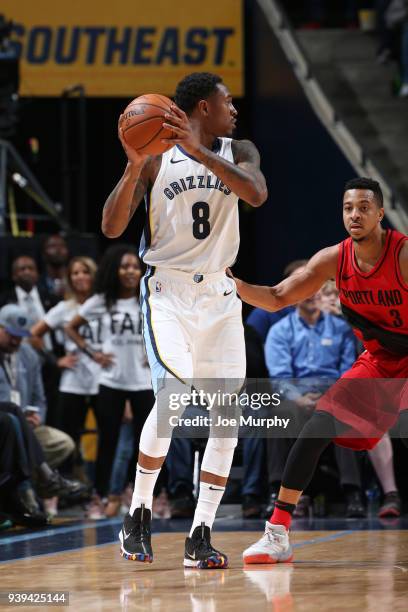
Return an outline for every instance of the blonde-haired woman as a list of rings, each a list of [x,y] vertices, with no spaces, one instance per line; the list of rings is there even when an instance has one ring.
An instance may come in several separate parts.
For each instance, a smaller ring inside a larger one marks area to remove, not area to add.
[[[79,351],[77,345],[64,333],[64,341],[65,355],[57,361],[58,366],[63,370],[59,386],[59,404],[60,428],[71,436],[77,445],[84,425],[87,410],[90,405],[94,405],[99,385],[100,365],[84,352]],[[65,325],[77,314],[80,307],[93,293],[93,286],[97,268],[96,264],[90,257],[78,256],[70,260],[67,271],[67,281],[68,289],[64,300],[48,311],[42,320],[35,324],[31,331],[34,336],[41,337],[49,331],[58,329],[63,330]],[[102,343],[101,336],[101,322],[98,317],[88,321],[81,326],[79,333],[97,355],[100,351]]]

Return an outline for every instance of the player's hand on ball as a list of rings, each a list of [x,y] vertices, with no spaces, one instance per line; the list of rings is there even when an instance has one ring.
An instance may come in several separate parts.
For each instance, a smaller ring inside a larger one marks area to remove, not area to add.
[[[123,121],[123,115],[120,115],[118,123],[118,137],[127,156],[129,163],[133,164],[138,167],[143,166],[145,162],[149,156],[148,154],[141,154],[127,144],[124,138],[123,130],[121,126]]]
[[[171,108],[171,112],[165,114],[166,122],[162,124],[164,128],[171,129],[175,135],[173,138],[167,139],[162,139],[163,143],[172,145],[181,144],[184,149],[193,156],[199,150],[201,145],[198,133],[196,133],[185,112],[174,105]]]

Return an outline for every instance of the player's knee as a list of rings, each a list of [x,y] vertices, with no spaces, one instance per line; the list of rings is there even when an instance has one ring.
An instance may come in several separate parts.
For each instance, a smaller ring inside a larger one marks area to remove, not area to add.
[[[157,404],[156,402],[153,408],[146,420],[141,433],[139,445],[139,450],[144,454],[150,457],[158,458],[161,457],[166,456],[170,445],[171,439],[170,435],[165,437],[159,437],[158,433],[157,422],[158,418],[157,411]]]

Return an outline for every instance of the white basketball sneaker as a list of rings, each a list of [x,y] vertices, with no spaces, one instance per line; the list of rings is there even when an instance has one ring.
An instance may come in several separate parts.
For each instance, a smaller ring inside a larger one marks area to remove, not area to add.
[[[272,524],[267,521],[265,525],[265,530],[264,534],[259,540],[244,551],[243,556],[243,560],[245,564],[272,564],[280,562],[291,562],[293,558],[293,550],[290,544],[288,532],[284,526]]]

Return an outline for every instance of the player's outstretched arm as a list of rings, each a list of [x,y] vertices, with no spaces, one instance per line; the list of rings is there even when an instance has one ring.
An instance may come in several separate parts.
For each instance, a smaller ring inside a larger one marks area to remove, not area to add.
[[[121,178],[107,199],[103,209],[101,229],[105,236],[111,238],[115,238],[121,235],[126,228],[135,211],[139,205],[146,191],[153,174],[152,169],[157,163],[157,158],[145,155],[141,155],[127,145],[124,139],[121,126],[122,118],[121,114],[118,126],[118,136],[127,156],[128,160],[125,170]]]
[[[336,276],[338,253],[338,244],[324,249],[315,254],[309,261],[306,266],[277,285],[271,287],[252,285],[234,277],[237,287],[237,291],[243,301],[253,306],[261,308],[268,311],[276,311],[288,306],[295,304],[310,297],[316,293],[328,279],[335,278]]]
[[[258,150],[252,142],[245,140],[232,142],[232,147],[235,163],[230,162],[211,151],[200,142],[199,136],[195,132],[186,114],[177,107],[172,105],[172,112],[166,115],[167,122],[162,126],[169,128],[177,135],[173,138],[163,140],[164,143],[179,144],[189,153],[210,170],[242,200],[255,207],[261,206],[266,200],[268,195],[265,178],[260,169],[260,158]]]

